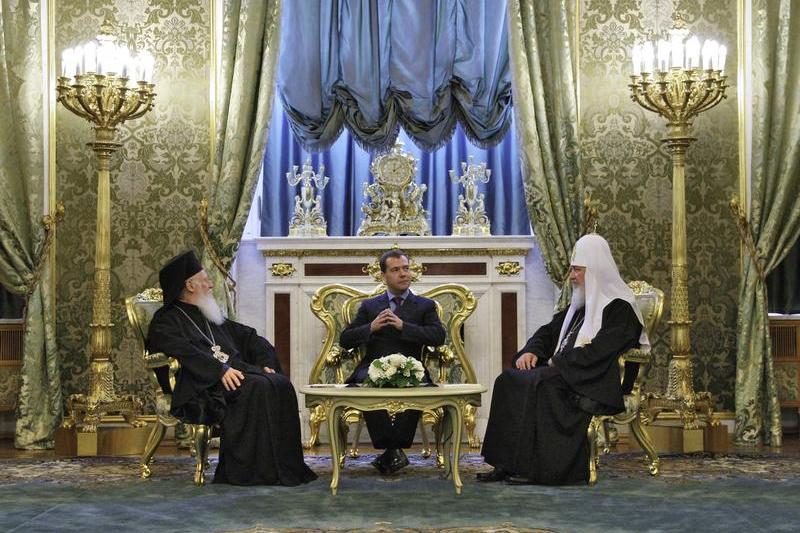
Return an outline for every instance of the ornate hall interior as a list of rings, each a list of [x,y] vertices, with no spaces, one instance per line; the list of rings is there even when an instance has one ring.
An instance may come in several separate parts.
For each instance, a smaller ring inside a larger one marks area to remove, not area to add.
[[[669,531],[792,530],[800,520],[800,0],[0,0],[0,433],[0,529],[7,531],[400,531]],[[495,379],[513,367],[527,340],[571,303],[575,244],[595,232],[606,240],[650,344],[618,351],[625,407],[618,414],[588,413],[586,483],[569,485],[482,483],[476,476],[492,469],[481,454],[493,404]],[[251,327],[274,346],[278,364],[296,394],[303,458],[319,478],[300,487],[211,483],[220,457],[220,428],[190,422],[169,408],[182,364],[168,353],[149,353],[148,326],[163,304],[172,305],[158,273],[185,250],[194,250],[213,284],[213,296],[227,317]],[[412,293],[433,300],[446,340],[419,353],[422,368],[437,387],[345,387],[366,353],[345,347],[342,333],[368,298],[390,292],[379,258],[393,248],[407,256]],[[368,431],[368,410],[387,409],[392,421],[410,406],[423,411],[403,470],[386,472]]]

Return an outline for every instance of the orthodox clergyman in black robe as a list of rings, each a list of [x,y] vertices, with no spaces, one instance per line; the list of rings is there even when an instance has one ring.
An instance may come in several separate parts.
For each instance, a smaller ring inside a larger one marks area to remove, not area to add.
[[[315,480],[316,476],[304,462],[301,445],[297,400],[293,386],[282,373],[273,346],[252,328],[224,318],[212,295],[213,284],[194,253],[189,251],[171,260],[159,273],[165,306],[157,311],[149,327],[147,344],[150,352],[160,352],[178,359],[181,365],[172,399],[172,414],[189,423],[212,425],[219,424],[221,441],[219,459],[213,482],[240,485],[277,484],[293,486]]]
[[[593,414],[616,414],[624,410],[623,387],[620,382],[618,358],[624,351],[637,346],[649,351],[649,344],[633,294],[621,278],[606,241],[595,233],[583,237],[577,242],[571,263],[570,276],[573,288],[571,305],[538,330],[514,359],[512,367],[503,372],[495,381],[490,413],[482,451],[485,461],[495,469],[477,476],[480,481],[508,481],[512,483],[564,484],[587,483],[589,474],[589,449],[587,430]]]

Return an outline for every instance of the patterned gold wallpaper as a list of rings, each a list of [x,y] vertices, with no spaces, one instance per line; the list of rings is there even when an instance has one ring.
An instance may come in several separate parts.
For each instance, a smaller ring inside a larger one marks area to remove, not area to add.
[[[150,390],[140,352],[125,315],[124,298],[158,282],[156,273],[165,260],[184,248],[202,244],[196,229],[196,210],[209,178],[210,152],[209,110],[210,0],[60,0],[56,3],[55,46],[59,51],[94,37],[106,16],[117,26],[119,36],[134,47],[149,50],[156,59],[156,106],[150,113],[119,128],[117,140],[124,145],[115,156],[111,184],[112,212],[112,308],[115,375],[118,392],[141,392]],[[57,246],[57,329],[65,394],[88,391],[88,353],[94,255],[96,184],[94,157],[86,143],[94,139],[90,125],[59,106],[57,113],[57,195],[65,204],[67,216],[59,230]]]
[[[585,181],[599,209],[600,231],[606,235],[620,263],[623,276],[629,279],[644,279],[665,290],[669,298],[671,249],[671,161],[660,141],[665,132],[664,120],[632,102],[627,89],[632,44],[671,26],[672,0],[580,0],[580,129]],[[721,409],[733,410],[739,265],[738,236],[727,207],[730,197],[738,192],[738,126],[736,88],[737,0],[680,1],[677,5],[686,13],[691,33],[725,42],[729,50],[726,70],[731,75],[726,100],[697,119],[693,131],[697,140],[688,150],[686,198],[690,312],[693,322],[691,335],[696,389],[713,392]],[[648,390],[665,391],[669,359],[668,300],[664,320],[654,340],[655,363],[649,376]]]

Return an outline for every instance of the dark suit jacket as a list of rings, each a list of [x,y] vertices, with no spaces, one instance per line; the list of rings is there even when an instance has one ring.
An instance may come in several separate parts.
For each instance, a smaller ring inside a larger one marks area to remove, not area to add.
[[[370,333],[370,325],[380,312],[389,307],[389,303],[386,292],[362,302],[355,319],[341,332],[339,344],[346,349],[352,349],[362,345],[366,346],[365,357],[347,380],[348,383],[362,382],[366,377],[368,368],[373,360],[392,353],[399,353],[420,359],[423,346],[439,346],[445,342],[446,333],[436,311],[435,301],[415,295],[409,291],[409,296],[396,312],[397,316],[403,321],[403,330],[398,330],[391,325]]]

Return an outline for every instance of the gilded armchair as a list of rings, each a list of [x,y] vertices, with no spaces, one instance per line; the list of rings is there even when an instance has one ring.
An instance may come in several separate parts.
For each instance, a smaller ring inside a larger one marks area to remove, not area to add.
[[[329,284],[317,290],[311,301],[311,311],[325,324],[326,336],[321,350],[309,377],[309,384],[341,384],[350,375],[364,355],[361,350],[345,350],[338,344],[339,336],[344,327],[354,318],[362,301],[384,291],[386,286],[379,284],[370,294],[341,284]],[[444,284],[420,294],[433,300],[446,331],[446,339],[443,345],[428,349],[420,356],[435,383],[476,383],[475,373],[465,352],[461,325],[475,310],[477,302],[471,291],[461,284]],[[429,457],[431,451],[425,426],[432,426],[435,437],[438,465],[443,465],[440,428],[441,413],[424,413],[420,425],[423,442],[422,456]],[[340,422],[345,441],[350,424],[357,424],[349,456],[358,457],[358,444],[363,422],[360,410],[351,409],[344,413]],[[314,408],[310,410],[310,439],[304,446],[308,449],[317,444],[320,426],[325,420],[324,409]],[[479,448],[481,443],[475,434],[475,409],[471,408],[466,411],[465,421],[470,447]],[[345,461],[343,454],[339,462]]]
[[[627,424],[631,433],[646,454],[646,461],[650,474],[654,476],[658,474],[660,461],[652,441],[643,424],[646,417],[642,410],[642,390],[646,374],[651,362],[651,353],[645,353],[638,349],[630,349],[619,357],[620,374],[623,385],[625,411],[614,416],[596,416],[592,418],[588,430],[588,436],[590,449],[589,470],[589,483],[593,485],[597,482],[597,469],[599,465],[599,452],[601,441],[603,453],[609,453],[617,429],[608,427],[610,423],[619,424]],[[628,284],[634,293],[638,307],[642,314],[648,336],[651,340],[662,315],[664,302],[664,295],[662,291],[642,281],[633,281]]]
[[[175,427],[180,421],[170,414],[172,394],[175,384],[175,376],[180,367],[177,360],[162,353],[149,353],[145,345],[148,328],[154,314],[162,305],[162,290],[155,288],[151,288],[126,299],[126,307],[129,321],[140,343],[144,360],[148,369],[153,370],[150,374],[155,390],[157,420],[148,438],[141,460],[141,476],[148,479],[151,475],[151,465],[153,457],[165,434],[168,427]],[[202,486],[205,482],[204,470],[208,465],[208,453],[211,436],[211,427],[199,424],[187,424],[192,441],[192,451],[195,458],[194,484]]]

